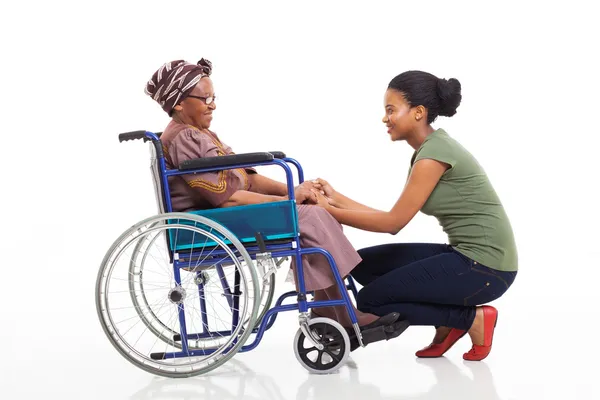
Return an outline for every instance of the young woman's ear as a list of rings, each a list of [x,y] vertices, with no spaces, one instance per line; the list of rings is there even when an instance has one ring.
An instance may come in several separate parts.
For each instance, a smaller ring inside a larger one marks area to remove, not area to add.
[[[419,121],[424,118],[425,118],[427,114],[427,110],[422,105],[418,105],[420,106],[415,107],[414,112],[414,116],[417,121]]]

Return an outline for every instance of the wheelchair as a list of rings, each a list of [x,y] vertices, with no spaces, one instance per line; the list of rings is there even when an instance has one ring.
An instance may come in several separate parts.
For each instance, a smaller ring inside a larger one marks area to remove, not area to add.
[[[97,277],[95,295],[96,307],[100,323],[109,341],[124,358],[143,370],[156,375],[176,378],[196,376],[214,370],[238,353],[254,350],[275,322],[279,312],[298,310],[299,328],[293,340],[293,349],[300,364],[311,373],[323,374],[335,372],[345,363],[351,350],[350,336],[352,329],[347,330],[336,321],[324,317],[311,318],[310,308],[345,305],[349,314],[358,346],[365,346],[349,294],[349,289],[356,299],[356,286],[350,275],[345,282],[338,272],[333,257],[323,248],[301,248],[294,191],[294,178],[290,164],[297,169],[299,183],[304,182],[303,171],[299,162],[281,152],[262,152],[211,157],[184,161],[175,169],[167,169],[159,133],[136,131],[119,134],[119,142],[140,139],[149,143],[151,158],[150,168],[159,213],[134,224],[115,240],[103,258]],[[284,201],[214,209],[172,212],[168,178],[172,176],[276,164],[285,170],[289,198]],[[320,254],[327,258],[342,295],[340,300],[310,301],[305,287],[301,255]],[[273,305],[276,272],[288,257],[295,257],[296,263],[294,270],[298,290],[283,293]],[[296,297],[293,304],[284,304],[285,300]]]

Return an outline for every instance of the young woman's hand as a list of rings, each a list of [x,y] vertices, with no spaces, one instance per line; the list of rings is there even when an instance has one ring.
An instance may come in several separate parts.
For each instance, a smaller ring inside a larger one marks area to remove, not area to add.
[[[316,200],[316,204],[321,207],[325,209],[327,209],[334,206],[331,199],[326,197],[322,194],[320,190],[315,189],[311,189],[312,194],[313,193],[314,197]]]
[[[330,184],[325,180],[321,178],[318,178],[312,181],[315,188],[320,191],[323,195],[331,199],[335,199],[337,193],[336,192]]]

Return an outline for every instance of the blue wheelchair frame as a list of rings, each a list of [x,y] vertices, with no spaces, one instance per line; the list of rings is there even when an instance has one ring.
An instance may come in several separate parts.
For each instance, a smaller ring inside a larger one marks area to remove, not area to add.
[[[356,286],[351,276],[347,277],[348,285],[345,284],[338,271],[335,261],[329,252],[320,248],[301,248],[295,202],[293,175],[289,163],[297,167],[299,184],[304,181],[303,171],[299,162],[282,154],[277,158],[271,153],[252,153],[256,154],[271,155],[267,161],[233,163],[190,169],[167,169],[160,139],[157,134],[147,131],[136,131],[119,135],[121,140],[143,139],[152,141],[155,148],[161,182],[161,188],[166,213],[173,212],[172,207],[168,179],[172,176],[260,166],[277,165],[285,170],[289,201],[292,205],[294,222],[294,233],[287,243],[279,243],[274,244],[257,239],[255,244],[242,243],[254,261],[258,254],[270,253],[273,258],[292,256],[296,259],[295,271],[299,291],[290,291],[281,295],[274,306],[267,311],[262,319],[258,328],[253,328],[252,334],[256,334],[253,342],[242,346],[238,352],[246,352],[258,346],[265,332],[273,326],[279,312],[297,310],[301,313],[307,313],[310,308],[345,305],[354,327],[358,331],[357,319],[348,292],[350,288],[356,300],[357,292]],[[204,288],[202,283],[198,284],[203,327],[204,333],[187,333],[183,304],[178,305],[180,328],[180,335],[175,335],[174,340],[181,341],[182,351],[157,354],[156,357],[162,359],[209,355],[214,349],[189,350],[188,340],[208,338],[218,335],[232,334],[239,323],[239,289],[240,281],[239,270],[235,271],[233,291],[225,278],[222,265],[217,263],[216,268],[228,302],[233,312],[232,331],[208,331],[208,318],[204,296]],[[340,300],[314,301],[307,301],[302,262],[302,255],[320,254],[327,258],[342,296]],[[173,252],[178,250],[168,247],[173,265],[174,278],[177,285],[181,285],[180,268],[189,267],[188,262],[173,259]],[[219,209],[222,213],[234,212],[249,206],[238,206]],[[210,218],[210,209],[190,212]],[[284,300],[297,295],[297,303],[284,305]],[[220,250],[213,253],[214,257],[227,256],[226,251]],[[273,203],[264,203],[265,207],[281,205],[282,201]],[[211,259],[195,265],[214,265]],[[235,234],[234,230],[224,224],[223,226]],[[189,258],[193,258],[194,253],[190,249]]]

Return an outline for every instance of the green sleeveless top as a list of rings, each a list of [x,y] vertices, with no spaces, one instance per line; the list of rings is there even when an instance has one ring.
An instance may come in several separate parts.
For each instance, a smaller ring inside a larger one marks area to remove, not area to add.
[[[511,225],[499,198],[482,167],[468,151],[442,129],[438,129],[426,138],[424,142],[412,157],[409,174],[415,162],[422,159],[433,159],[449,164],[450,168],[445,172],[421,210],[424,214],[436,217],[448,237],[449,244],[462,254],[483,265],[497,270],[518,271],[518,258],[516,245]]]

